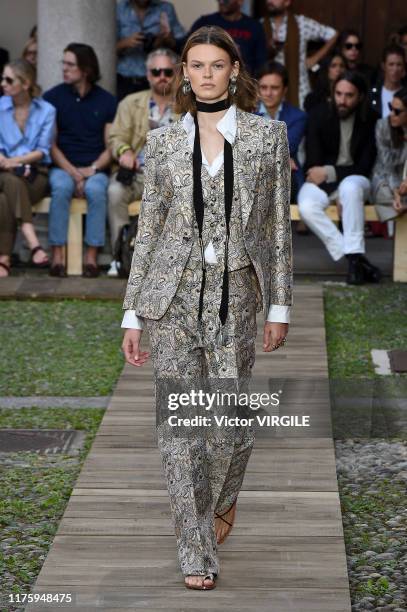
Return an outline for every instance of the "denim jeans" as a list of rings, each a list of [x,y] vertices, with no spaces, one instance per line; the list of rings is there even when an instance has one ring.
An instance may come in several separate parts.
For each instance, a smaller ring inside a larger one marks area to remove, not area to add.
[[[49,179],[51,190],[51,200],[49,218],[49,244],[55,246],[61,246],[67,244],[70,205],[75,189],[75,181],[67,172],[59,168],[52,168],[49,175]],[[88,246],[99,247],[104,245],[105,239],[107,208],[107,190],[109,179],[107,174],[100,172],[85,180],[84,192],[88,207],[86,222],[85,242]]]

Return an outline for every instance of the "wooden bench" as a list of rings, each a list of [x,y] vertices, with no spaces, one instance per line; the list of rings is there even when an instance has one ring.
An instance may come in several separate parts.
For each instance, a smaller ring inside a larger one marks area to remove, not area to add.
[[[82,217],[87,211],[87,207],[86,200],[74,198],[71,204],[66,259],[67,271],[68,275],[82,275],[82,270],[83,233],[82,228]],[[400,282],[407,282],[407,213],[395,220],[394,250],[393,265],[393,280]],[[40,213],[49,213],[50,198],[45,198],[33,207],[34,211]],[[364,208],[366,221],[377,221],[378,219],[374,205],[366,205]],[[330,205],[325,212],[334,221],[339,221],[338,211],[335,205]],[[140,201],[136,201],[129,205],[129,214],[132,216],[139,213]],[[295,221],[300,220],[299,210],[297,205],[291,204],[291,219]]]

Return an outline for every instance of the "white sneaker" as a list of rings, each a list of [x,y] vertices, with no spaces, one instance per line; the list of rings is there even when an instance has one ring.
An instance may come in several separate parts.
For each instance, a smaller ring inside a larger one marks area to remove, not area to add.
[[[107,273],[107,276],[113,277],[117,277],[118,275],[118,269],[116,260],[112,260],[110,267]]]

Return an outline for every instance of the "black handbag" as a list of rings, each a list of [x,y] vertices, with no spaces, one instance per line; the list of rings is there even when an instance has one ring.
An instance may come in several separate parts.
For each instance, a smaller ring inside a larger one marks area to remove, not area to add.
[[[132,259],[134,250],[134,246],[138,227],[138,214],[137,216],[132,217],[129,223],[122,226],[115,244],[114,257],[117,263],[118,274],[120,278],[128,278],[130,272]]]

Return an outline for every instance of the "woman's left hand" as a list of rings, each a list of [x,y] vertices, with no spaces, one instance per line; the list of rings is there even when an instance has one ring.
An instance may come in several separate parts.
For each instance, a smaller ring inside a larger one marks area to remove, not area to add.
[[[270,352],[280,347],[284,342],[288,332],[289,324],[287,323],[274,323],[266,321],[264,326],[263,343],[263,352]]]
[[[8,158],[4,156],[1,156],[0,161],[0,165],[1,169],[6,170],[11,170],[21,165],[21,161],[17,161],[13,158]]]

